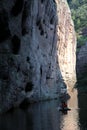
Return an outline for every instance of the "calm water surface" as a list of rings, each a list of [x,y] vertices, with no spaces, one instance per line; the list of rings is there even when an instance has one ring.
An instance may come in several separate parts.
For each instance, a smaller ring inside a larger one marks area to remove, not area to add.
[[[73,91],[70,95],[71,95],[71,97],[68,101],[68,105],[71,109],[72,110],[67,112],[69,113],[65,114],[64,114],[58,111],[57,106],[58,108],[58,101],[56,100],[39,103],[37,103],[30,105],[28,109],[24,110],[20,109],[16,109],[16,110],[5,114],[1,116],[0,117],[0,130],[87,130],[87,105],[86,101],[87,99],[87,95],[85,94],[79,94],[81,95],[77,96],[77,91]]]

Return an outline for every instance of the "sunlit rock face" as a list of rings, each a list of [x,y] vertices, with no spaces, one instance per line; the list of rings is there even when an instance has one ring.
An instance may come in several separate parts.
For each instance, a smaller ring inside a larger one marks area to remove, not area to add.
[[[59,16],[58,23],[58,34],[57,32],[58,36],[58,40],[57,44],[58,48],[58,54],[57,52],[58,56],[59,65],[61,72],[62,76],[64,80],[67,85],[68,88],[74,87],[72,86],[75,84],[76,80],[76,66],[75,68],[76,64],[76,35],[75,35],[73,22],[71,18],[71,13],[68,6],[67,5],[65,0],[60,1],[62,2],[57,1],[58,11],[57,10],[58,14],[58,18]]]
[[[78,77],[82,75],[84,75],[82,74],[87,72],[87,55],[86,57],[87,53],[87,42],[85,45],[81,47],[78,54],[77,55],[77,73]]]
[[[68,6],[66,0],[9,0],[1,0],[0,3],[0,108],[4,111],[12,107],[17,106],[23,101],[27,102],[31,102],[48,99],[57,98],[61,86],[67,85],[69,86],[75,79],[75,47],[76,47],[74,27],[72,22],[71,17],[70,11]]]

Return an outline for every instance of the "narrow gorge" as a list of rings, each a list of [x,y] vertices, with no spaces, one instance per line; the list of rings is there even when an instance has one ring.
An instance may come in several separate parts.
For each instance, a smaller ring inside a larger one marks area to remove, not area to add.
[[[0,112],[6,111],[14,107],[18,106],[25,101],[30,103],[35,102],[42,100],[45,100],[57,98],[60,92],[61,87],[72,88],[76,81],[76,37],[73,22],[71,18],[71,13],[68,5],[66,0],[7,0],[1,0],[0,3]]]

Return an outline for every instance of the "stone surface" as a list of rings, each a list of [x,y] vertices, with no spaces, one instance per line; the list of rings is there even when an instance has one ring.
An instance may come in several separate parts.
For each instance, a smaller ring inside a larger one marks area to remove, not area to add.
[[[81,47],[78,54],[77,55],[77,66],[76,64],[77,68],[77,72],[78,78],[80,76],[85,72],[86,74],[87,70],[87,43]]]
[[[67,0],[19,0],[1,0],[0,3],[0,17],[0,25],[4,26],[1,31],[4,33],[0,34],[0,111],[5,111],[15,106],[17,106],[25,99],[30,102],[55,98],[57,98],[61,88],[68,86],[69,87],[74,84],[76,79],[75,68],[76,56],[75,58],[76,44],[76,40],[75,33],[70,11],[66,1]],[[17,5],[17,10],[15,9]]]
[[[58,9],[58,16],[59,18],[58,25],[57,29],[58,27],[58,40],[57,44],[58,48],[58,58],[59,66],[61,71],[62,77],[64,80],[68,88],[69,88],[74,85],[74,84],[76,80],[76,66],[75,68],[76,64],[75,66],[76,60],[76,35],[74,31],[74,30],[73,26],[74,28],[73,21],[71,19],[71,13],[67,4],[65,4],[65,0],[60,1],[62,2],[57,1]]]

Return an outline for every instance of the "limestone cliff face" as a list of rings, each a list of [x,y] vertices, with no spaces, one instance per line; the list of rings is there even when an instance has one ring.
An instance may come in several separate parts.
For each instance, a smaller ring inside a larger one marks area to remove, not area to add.
[[[76,72],[75,74],[76,69],[75,65],[76,61],[76,36],[74,30],[73,21],[71,19],[71,13],[67,4],[64,4],[67,2],[64,0],[60,1],[62,2],[57,1],[58,8],[58,12],[57,10],[59,19],[58,22],[58,34],[57,32],[58,36],[58,40],[57,44],[58,48],[58,54],[57,52],[58,56],[59,65],[61,72],[62,76],[64,80],[67,85],[67,87],[73,87],[74,84],[76,80]]]
[[[76,41],[74,29],[69,8],[67,4],[66,0],[7,0],[1,0],[0,3],[0,109],[6,110],[21,103],[25,99],[30,102],[35,101],[49,99],[53,98],[57,98],[61,86],[66,85],[70,86],[73,82],[74,85],[76,79],[75,70],[75,62],[76,58],[75,57]]]

